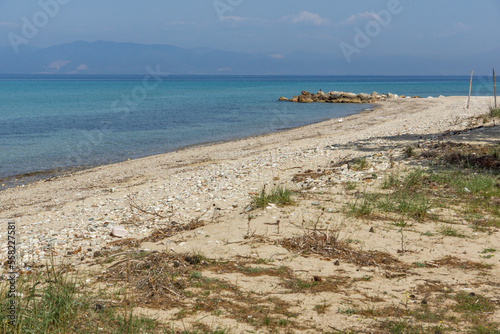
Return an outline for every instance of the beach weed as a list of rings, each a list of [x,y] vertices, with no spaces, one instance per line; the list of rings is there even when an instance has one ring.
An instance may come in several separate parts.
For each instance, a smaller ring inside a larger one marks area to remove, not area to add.
[[[467,238],[467,236],[456,229],[452,227],[447,225],[443,225],[439,231],[442,235],[446,236],[462,238]]]
[[[490,116],[493,117],[500,118],[500,107],[496,107],[490,106],[489,110],[490,112]]]
[[[357,183],[352,181],[349,181],[345,183],[345,189],[348,190],[352,190],[356,189],[357,185]]]
[[[367,169],[369,167],[369,163],[366,157],[363,157],[359,158],[354,158],[350,166],[353,170],[359,171]]]
[[[417,154],[414,147],[411,145],[407,145],[404,150],[404,154],[406,158],[410,158],[416,156]]]
[[[396,188],[400,186],[401,184],[401,182],[399,174],[393,173],[392,173],[385,176],[382,185],[382,189]]]
[[[491,301],[484,297],[480,295],[473,293],[459,292],[455,297],[456,304],[453,309],[458,312],[467,313],[481,313],[493,311],[495,309],[494,305]]]
[[[258,195],[254,196],[252,199],[252,203],[255,208],[266,208],[269,204],[284,205],[289,205],[293,204],[291,197],[293,193],[290,189],[283,185],[279,185],[273,187],[268,193],[264,186]]]

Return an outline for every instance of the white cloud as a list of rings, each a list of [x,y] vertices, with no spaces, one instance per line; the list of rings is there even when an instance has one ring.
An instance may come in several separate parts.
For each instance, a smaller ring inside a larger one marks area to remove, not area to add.
[[[292,16],[291,18],[287,17],[283,18],[288,21],[288,20],[295,24],[311,24],[317,26],[325,25],[329,23],[329,20],[321,17],[320,15],[313,13],[305,11],[303,11],[297,15]]]
[[[0,20],[0,27],[18,27],[21,25],[17,23],[7,22],[1,22]]]
[[[249,21],[253,21],[256,19],[242,17],[236,16],[224,16],[222,20],[224,21],[241,22]]]
[[[467,25],[462,22],[456,22],[454,23],[453,23],[452,27],[445,31],[437,35],[438,38],[447,38],[463,33],[468,32],[472,30],[472,27]]]
[[[81,71],[88,70],[88,66],[84,64],[79,65],[76,69],[77,70]]]
[[[65,61],[61,60],[57,60],[59,61],[55,61],[50,64],[49,64],[48,68],[52,69],[56,69],[58,71],[63,67],[69,63],[71,62],[68,60]]]
[[[282,54],[272,54],[270,55],[269,56],[269,57],[277,59],[282,59],[286,57]]]
[[[364,12],[353,15],[350,16],[346,19],[337,24],[337,26],[343,26],[354,25],[360,22],[360,21],[373,20],[380,20],[380,17],[375,13],[374,13],[366,11]]]
[[[176,21],[172,22],[168,22],[163,25],[170,26],[181,25],[185,25],[189,23],[182,21]]]

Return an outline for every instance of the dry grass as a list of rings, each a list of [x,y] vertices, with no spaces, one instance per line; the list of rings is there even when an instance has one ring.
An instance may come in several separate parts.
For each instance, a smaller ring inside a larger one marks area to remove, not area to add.
[[[388,253],[379,251],[371,251],[357,250],[353,248],[348,244],[342,241],[338,240],[336,236],[332,234],[329,235],[322,232],[315,231],[311,232],[305,232],[303,235],[291,238],[286,238],[278,242],[290,251],[302,254],[315,254],[332,259],[338,259],[361,266],[381,266],[386,268],[404,270],[405,266],[397,259]]]
[[[187,224],[179,224],[175,222],[170,223],[167,227],[159,229],[154,230],[150,235],[142,239],[141,242],[157,242],[167,238],[171,237],[180,232],[190,231],[198,228],[204,226],[203,222],[197,219],[193,219]]]
[[[179,254],[160,252],[154,252],[140,258],[131,258],[113,265],[99,279],[106,282],[113,282],[118,286],[124,286],[130,281],[129,288],[137,306],[153,309],[178,308],[177,318],[181,319],[195,314],[199,312],[206,312],[234,319],[238,321],[247,323],[258,328],[263,326],[271,328],[286,326],[301,327],[294,318],[298,315],[289,310],[293,305],[278,298],[245,291],[225,280],[206,276],[202,273],[212,273],[219,275],[236,272],[250,277],[263,276],[273,276],[282,278],[285,286],[288,282],[296,280],[291,270],[283,267],[276,268],[270,267],[254,267],[256,261],[222,262],[207,259],[199,254]]]
[[[438,266],[455,268],[465,270],[481,270],[490,269],[493,267],[491,264],[487,264],[458,258],[454,256],[447,256],[441,259],[432,261],[432,262],[427,264],[428,267],[433,267]]]

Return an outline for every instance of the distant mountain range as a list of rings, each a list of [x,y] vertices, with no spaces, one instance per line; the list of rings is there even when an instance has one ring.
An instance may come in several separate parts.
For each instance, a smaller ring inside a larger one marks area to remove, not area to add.
[[[473,68],[478,74],[488,75],[493,67],[500,64],[500,50],[467,57],[443,57],[423,58],[410,55],[404,56],[371,56],[369,50],[363,50],[361,54],[353,56],[353,60],[350,64],[342,57],[305,51],[283,54],[241,53],[224,51],[208,48],[187,49],[168,45],[148,45],[132,43],[120,43],[103,41],[91,42],[79,41],[40,49],[25,47],[16,55],[11,47],[0,47],[0,74],[33,74],[37,73],[70,74],[146,74],[148,66],[155,69],[158,64],[161,70],[170,74],[219,75],[468,75]]]

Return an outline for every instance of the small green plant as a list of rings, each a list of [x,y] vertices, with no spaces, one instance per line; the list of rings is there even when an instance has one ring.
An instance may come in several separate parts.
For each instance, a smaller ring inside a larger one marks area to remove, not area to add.
[[[274,262],[275,260],[271,258],[268,259],[264,258],[260,258],[256,260],[257,264],[268,264]]]
[[[319,304],[315,305],[313,309],[319,314],[324,314],[331,305],[332,304],[328,303],[326,299],[323,299],[321,304]]]
[[[404,155],[408,158],[409,158],[413,157],[417,155],[413,146],[411,145],[409,145],[405,147],[404,151]]]
[[[272,203],[278,205],[289,205],[293,204],[291,197],[293,192],[289,189],[283,185],[279,185],[272,188],[270,192],[266,192],[265,186],[263,187],[259,195],[252,197],[253,206],[257,208],[265,208],[268,204]]]
[[[337,310],[337,313],[341,314],[345,314],[350,316],[356,314],[358,312],[357,309],[349,307],[347,308],[340,308],[340,306]]]
[[[462,190],[462,192],[469,192],[473,194],[477,194],[483,192],[490,191],[488,190],[493,190],[496,185],[496,181],[494,176],[488,175],[474,175],[465,183],[465,187]]]
[[[482,324],[472,327],[471,333],[476,334],[500,334],[500,328],[499,324]]]
[[[474,293],[470,293],[460,292],[455,297],[456,304],[454,310],[458,312],[469,313],[478,313],[489,312],[494,310],[494,306],[491,301],[484,297],[480,295]]]
[[[425,268],[426,267],[426,263],[424,262],[425,263],[419,262],[415,262],[413,263],[415,267],[421,268]]]
[[[375,204],[373,200],[373,197],[368,194],[363,194],[362,196],[358,196],[354,202],[347,203],[347,213],[351,215],[356,217],[367,216],[371,215],[373,213]]]
[[[414,325],[408,320],[400,320],[396,321],[384,320],[379,326],[388,333],[395,334],[413,334],[436,333],[442,333],[435,330],[434,331],[430,330],[428,331],[421,325]]]
[[[279,326],[286,326],[290,324],[290,320],[285,319],[281,318],[279,319],[277,319],[276,324]]]
[[[407,174],[403,182],[404,186],[407,188],[411,188],[420,185],[425,175],[424,171],[421,169],[415,169],[411,171],[411,172]]]
[[[400,176],[398,174],[392,173],[387,175],[384,178],[382,186],[383,189],[396,188],[400,186],[401,184]]]
[[[409,224],[405,221],[403,220],[399,220],[393,223],[393,225],[397,227],[404,228],[406,228],[408,225]]]
[[[196,279],[201,279],[202,277],[202,273],[197,271],[193,271],[190,276],[191,278]]]
[[[440,233],[443,235],[453,237],[466,238],[467,236],[456,229],[450,226],[442,226],[440,230]]]
[[[496,107],[496,108],[492,106],[491,105],[489,109],[490,111],[490,116],[493,117],[500,118],[500,107]]]
[[[132,306],[118,304],[117,307],[109,307],[100,302],[96,302],[96,295],[89,291],[84,283],[79,279],[79,275],[74,273],[69,274],[62,268],[52,265],[37,273],[31,273],[19,277],[17,287],[18,294],[16,298],[17,314],[16,328],[6,328],[5,326],[8,322],[8,312],[0,312],[0,332],[25,333],[94,333],[98,326],[105,328],[106,332],[119,333],[153,333],[157,325],[155,320],[146,317],[134,315]],[[0,299],[0,307],[7,311],[10,301],[5,290],[6,285],[1,284]]]
[[[434,236],[434,235],[431,231],[427,231],[420,234],[423,236]]]
[[[489,259],[493,257],[495,255],[493,254],[488,254],[486,255],[480,255],[481,258]]]
[[[488,253],[493,253],[497,251],[495,248],[487,248],[480,252],[481,253],[483,254]]]
[[[352,190],[356,189],[357,185],[357,183],[355,182],[349,181],[345,183],[345,189],[348,190]]]
[[[366,157],[361,157],[363,158],[358,158],[354,159],[351,166],[350,167],[354,170],[364,170],[368,168],[369,167],[369,163]]]

